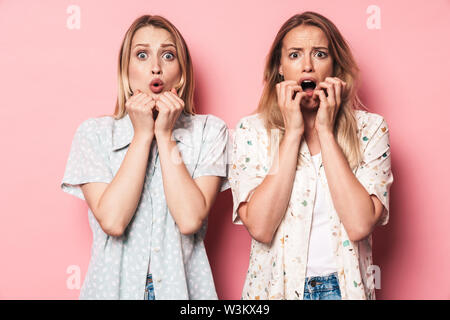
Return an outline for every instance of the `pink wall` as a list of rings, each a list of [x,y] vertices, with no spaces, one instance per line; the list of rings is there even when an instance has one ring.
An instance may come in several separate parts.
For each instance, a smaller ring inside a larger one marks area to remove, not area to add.
[[[361,95],[371,110],[384,116],[390,125],[394,183],[391,192],[391,219],[387,226],[374,232],[374,258],[381,271],[381,290],[376,290],[379,299],[450,299],[450,199],[448,191],[450,153],[449,98],[450,45],[448,39],[450,23],[450,2],[446,0],[420,1],[355,0],[335,1],[182,1],[130,1],[121,2],[76,0],[66,1],[4,1],[0,2],[0,87],[2,92],[0,129],[1,159],[0,203],[1,225],[0,299],[75,299],[80,291],[66,282],[74,273],[68,266],[79,268],[82,281],[87,269],[92,238],[88,224],[86,203],[62,192],[59,188],[75,128],[85,119],[98,115],[112,113],[116,90],[116,59],[122,36],[135,17],[147,13],[160,14],[170,19],[183,33],[193,56],[198,90],[197,99],[201,113],[211,113],[223,118],[232,129],[239,119],[253,111],[260,95],[264,60],[274,36],[283,22],[294,14],[307,10],[320,12],[335,22],[350,43],[362,71],[363,81]],[[223,299],[239,299],[248,263],[250,239],[245,228],[231,224],[231,192],[227,191],[219,196],[210,217],[210,226],[206,242],[219,296]],[[80,29],[69,30],[67,8],[74,3],[81,9]],[[369,29],[366,22],[372,14],[365,11],[371,4],[380,7],[381,29]]]

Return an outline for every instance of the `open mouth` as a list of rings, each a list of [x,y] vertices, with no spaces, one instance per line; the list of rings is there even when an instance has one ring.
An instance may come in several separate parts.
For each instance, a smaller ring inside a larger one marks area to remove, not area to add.
[[[316,85],[316,83],[314,81],[310,80],[303,80],[300,85],[301,85],[303,91],[307,92],[309,91],[313,91],[315,89]]]
[[[150,88],[153,93],[158,93],[162,92],[163,88],[163,84],[162,80],[158,79],[153,79],[150,84]]]

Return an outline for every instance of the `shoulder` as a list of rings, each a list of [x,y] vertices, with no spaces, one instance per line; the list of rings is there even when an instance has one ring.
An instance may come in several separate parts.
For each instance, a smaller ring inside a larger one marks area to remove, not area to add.
[[[223,140],[228,139],[228,129],[226,123],[218,117],[210,114],[194,114],[196,115],[182,113],[180,116],[174,128],[173,135],[176,140],[184,141],[186,143],[197,144],[206,142],[204,141]]]
[[[256,113],[242,118],[239,120],[236,126],[236,130],[259,131],[265,131],[264,121],[262,116],[260,113]]]
[[[101,117],[93,117],[83,121],[78,127],[77,132],[88,133],[92,133],[99,134],[107,132],[111,132],[115,119],[111,116],[105,116]]]
[[[110,146],[112,142],[112,137],[113,127],[116,120],[111,116],[104,116],[102,117],[93,117],[83,121],[78,127],[75,134],[75,140],[83,145],[87,143],[105,147]]]
[[[226,127],[226,123],[221,119],[218,117],[211,114],[196,114],[194,115],[185,115],[185,118],[187,118],[192,122],[203,125],[203,126],[214,127]]]
[[[388,127],[387,123],[382,115],[375,113],[370,112],[363,110],[355,110],[355,116],[357,123],[358,130],[363,140],[370,139],[377,131],[381,130],[383,133],[388,131]]]
[[[358,125],[359,128],[371,126],[378,126],[382,124],[385,120],[383,116],[379,114],[366,111],[367,110],[355,110],[355,115]]]
[[[207,115],[202,115],[200,116],[204,117],[205,126],[210,129],[217,130],[222,130],[227,129],[227,125],[226,125],[225,121],[218,117],[211,114],[205,114]]]
[[[251,147],[253,146],[257,149],[263,151],[268,147],[269,143],[269,136],[265,126],[264,118],[260,113],[256,113],[242,118],[238,122],[232,135],[233,141],[238,147],[247,147],[247,145]]]
[[[197,131],[208,132],[212,132],[225,131],[228,129],[225,121],[218,117],[211,114],[197,114],[193,115],[184,115],[184,122],[183,127],[187,128],[191,127]]]

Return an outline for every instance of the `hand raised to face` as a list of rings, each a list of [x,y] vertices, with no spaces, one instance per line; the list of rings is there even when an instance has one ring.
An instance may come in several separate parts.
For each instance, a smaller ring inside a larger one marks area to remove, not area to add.
[[[323,131],[334,132],[334,126],[337,114],[341,106],[342,101],[347,89],[347,83],[336,77],[327,77],[324,81],[319,83],[314,91],[313,95],[318,97],[320,101],[319,107],[315,121],[315,128],[318,132]]]
[[[291,80],[287,80],[276,84],[276,88],[278,105],[282,114],[285,128],[286,132],[296,132],[302,134],[304,131],[304,122],[301,110],[300,105],[303,99],[309,95],[305,92],[303,92],[301,88],[296,81]]]
[[[153,97],[139,90],[135,90],[137,91],[126,101],[125,106],[127,112],[129,116],[133,126],[134,130],[134,135],[141,135],[148,136],[154,134],[154,124],[153,111],[156,105],[156,102]]]
[[[155,109],[159,112],[155,122],[155,135],[158,140],[159,137],[166,138],[170,138],[175,124],[179,116],[183,110],[185,105],[184,101],[178,96],[176,89],[172,88],[170,91],[166,91],[161,94],[157,96],[157,100],[155,102]]]

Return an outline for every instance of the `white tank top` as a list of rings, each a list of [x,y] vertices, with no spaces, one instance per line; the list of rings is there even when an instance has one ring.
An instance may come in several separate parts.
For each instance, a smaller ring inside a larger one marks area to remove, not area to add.
[[[312,223],[309,245],[306,277],[327,275],[337,271],[337,266],[332,247],[331,228],[326,203],[324,188],[317,175],[317,183],[316,196],[314,204]],[[316,174],[319,172],[319,168],[321,164],[321,152],[319,154],[312,156],[313,161],[316,168]]]

